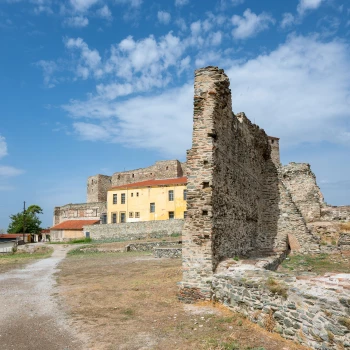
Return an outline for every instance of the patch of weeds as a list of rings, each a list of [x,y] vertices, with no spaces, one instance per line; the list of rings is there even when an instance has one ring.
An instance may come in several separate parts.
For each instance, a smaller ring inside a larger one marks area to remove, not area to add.
[[[334,341],[334,334],[330,331],[328,329],[327,334],[329,343],[333,343]]]
[[[340,229],[343,230],[347,230],[345,231],[349,230],[350,232],[350,222],[346,223],[344,223],[340,224]]]
[[[337,242],[334,240],[332,240],[331,243],[333,246],[337,245]]]
[[[271,277],[270,276],[266,282],[266,285],[270,292],[276,294],[280,295],[286,299],[287,297],[287,287],[283,285],[278,281],[277,281]]]
[[[218,323],[232,323],[234,319],[235,318],[231,316],[229,317],[221,317],[216,319],[215,321]]]
[[[339,323],[344,326],[349,330],[350,330],[350,319],[346,317],[340,317],[338,320]]]
[[[236,256],[232,259],[235,261],[239,261],[239,258],[240,257]]]
[[[265,329],[269,332],[272,332],[274,328],[276,323],[273,316],[273,312],[274,311],[270,310],[269,314],[266,315],[264,319],[264,325]]]
[[[237,323],[238,326],[242,326],[243,324],[242,320],[239,320]]]
[[[183,235],[180,233],[173,233],[169,236],[172,237],[180,237]]]
[[[241,348],[237,341],[222,341],[215,339],[209,339],[208,341],[207,339],[206,349],[209,350],[241,350]]]
[[[134,316],[135,315],[135,311],[131,308],[125,308],[120,311],[123,315],[130,317]]]

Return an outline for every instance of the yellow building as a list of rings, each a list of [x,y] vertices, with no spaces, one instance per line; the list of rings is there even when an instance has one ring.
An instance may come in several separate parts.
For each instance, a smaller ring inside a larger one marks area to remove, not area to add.
[[[114,187],[108,190],[107,199],[107,223],[116,223],[159,220],[178,219],[183,219],[186,214],[186,202],[187,192],[186,188],[187,180],[185,176],[180,178],[158,180],[149,180],[120,186]]]

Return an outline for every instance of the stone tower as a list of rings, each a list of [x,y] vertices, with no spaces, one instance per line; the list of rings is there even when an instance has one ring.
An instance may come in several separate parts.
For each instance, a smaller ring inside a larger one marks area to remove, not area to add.
[[[91,176],[90,176],[87,181],[87,203],[102,202],[106,202],[107,200],[107,191],[111,186],[111,176],[97,174],[99,175]]]

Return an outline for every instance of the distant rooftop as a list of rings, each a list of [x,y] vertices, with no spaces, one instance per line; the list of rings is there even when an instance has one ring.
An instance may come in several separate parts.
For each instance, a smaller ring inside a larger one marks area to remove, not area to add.
[[[109,189],[110,192],[110,190],[123,189],[127,189],[145,187],[150,187],[168,185],[174,185],[187,184],[187,177],[180,177],[178,178],[165,179],[153,180],[149,180],[138,182],[133,183],[119,186],[116,186]]]

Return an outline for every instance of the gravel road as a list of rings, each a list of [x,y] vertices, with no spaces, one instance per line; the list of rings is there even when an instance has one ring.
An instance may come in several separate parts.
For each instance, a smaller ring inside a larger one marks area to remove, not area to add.
[[[65,258],[67,252],[71,247],[59,245],[53,245],[54,251],[51,257],[27,265],[23,268],[10,271],[0,275],[0,296],[1,300],[0,309],[0,349],[5,350],[75,350],[86,349],[72,328],[68,325],[67,318],[54,296],[55,288],[55,279],[53,275],[57,270],[57,266],[60,261]]]

